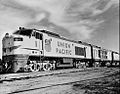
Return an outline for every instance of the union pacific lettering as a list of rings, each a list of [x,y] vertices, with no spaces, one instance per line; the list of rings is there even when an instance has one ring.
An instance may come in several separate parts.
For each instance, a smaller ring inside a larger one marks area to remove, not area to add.
[[[71,46],[71,44],[63,42],[57,41],[57,44],[56,53],[59,54],[72,55]]]
[[[68,55],[72,55],[71,52],[71,50],[62,49],[58,48],[56,48],[56,53]]]
[[[69,43],[61,42],[58,41],[57,44],[58,47],[67,48],[71,48],[70,44]]]

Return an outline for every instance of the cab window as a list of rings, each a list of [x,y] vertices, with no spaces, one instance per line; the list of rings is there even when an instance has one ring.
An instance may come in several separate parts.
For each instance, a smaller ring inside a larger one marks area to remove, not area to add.
[[[37,39],[43,40],[42,39],[42,34],[41,34],[37,32],[33,32],[32,36],[33,36]]]

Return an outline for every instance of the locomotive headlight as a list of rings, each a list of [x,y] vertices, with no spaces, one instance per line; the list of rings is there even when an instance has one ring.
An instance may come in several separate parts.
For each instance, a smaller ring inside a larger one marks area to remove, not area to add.
[[[23,38],[21,37],[16,37],[15,36],[14,41],[23,41]]]
[[[5,36],[7,39],[9,37],[9,33],[6,33]]]

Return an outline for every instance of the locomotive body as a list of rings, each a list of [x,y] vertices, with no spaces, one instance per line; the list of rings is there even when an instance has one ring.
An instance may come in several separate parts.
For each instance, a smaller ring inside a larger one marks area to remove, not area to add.
[[[82,43],[80,43],[76,41],[72,41],[62,37],[57,37],[49,35],[44,35],[43,41],[44,55],[44,56],[49,57],[56,57],[69,58],[73,58],[74,60],[74,58],[78,59],[76,58],[81,59],[86,59],[84,58],[88,59],[91,59],[91,49],[89,45],[86,45]]]
[[[101,49],[101,47],[94,46],[90,44],[85,43],[80,41],[76,41],[67,39],[55,33],[45,30],[29,29],[21,28],[15,32],[11,35],[6,34],[2,41],[3,45],[3,52],[2,54],[3,64],[5,67],[5,71],[17,72],[18,71],[31,71],[50,70],[55,69],[61,67],[67,67],[69,66],[79,68],[84,67],[97,65],[96,64],[97,61],[98,65],[102,63],[99,62],[110,61],[108,62],[115,61],[112,59],[114,55],[117,59],[117,55],[114,53],[113,55],[112,51],[108,51],[104,49]],[[119,57],[116,61],[117,62],[119,61]],[[107,63],[103,63],[103,65],[105,64]]]

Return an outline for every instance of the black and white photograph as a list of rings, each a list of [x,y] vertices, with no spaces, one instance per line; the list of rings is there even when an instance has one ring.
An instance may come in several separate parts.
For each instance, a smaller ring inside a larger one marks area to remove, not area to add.
[[[119,0],[0,0],[0,94],[120,94],[120,65],[119,34]]]

